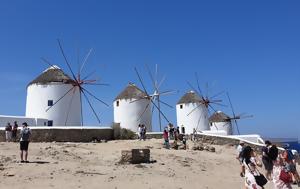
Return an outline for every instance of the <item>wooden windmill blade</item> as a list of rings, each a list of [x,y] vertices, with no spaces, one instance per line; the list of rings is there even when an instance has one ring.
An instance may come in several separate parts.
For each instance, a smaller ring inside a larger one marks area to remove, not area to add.
[[[157,77],[156,79],[157,75],[155,75],[155,80],[154,77],[148,65],[146,63],[145,65],[146,69],[150,78],[153,85],[153,87],[157,92],[158,90],[157,81]]]
[[[228,92],[226,93],[229,101],[233,116],[231,119],[233,119],[236,126],[237,132],[239,136],[240,134],[239,127],[237,123],[237,118],[236,120],[237,117],[234,111],[232,103]]]
[[[69,63],[65,54],[61,43],[59,39],[57,39],[60,50],[65,61],[65,62],[67,65],[69,69],[69,70],[71,73],[73,77],[73,78],[77,83],[78,84],[77,78],[76,77]]]
[[[166,120],[169,124],[169,120],[168,119],[161,109],[161,105],[164,105],[170,108],[173,107],[167,103],[161,100],[161,96],[165,96],[171,94],[175,93],[174,92],[170,90],[162,92],[161,94],[160,89],[160,88],[165,79],[165,75],[161,81],[158,81],[158,66],[156,63],[155,70],[155,74],[152,73],[148,65],[146,63],[145,67],[148,74],[151,80],[154,90],[153,94],[150,95],[147,90],[142,78],[138,71],[136,67],[135,66],[135,71],[142,86],[146,94],[145,98],[142,98],[135,100],[132,102],[131,103],[144,99],[146,99],[150,100],[150,104],[147,104],[147,106],[143,111],[143,112],[139,118],[144,114],[148,107],[152,104],[152,116],[155,108],[158,112],[158,117],[160,129],[161,131],[162,125],[162,118]]]

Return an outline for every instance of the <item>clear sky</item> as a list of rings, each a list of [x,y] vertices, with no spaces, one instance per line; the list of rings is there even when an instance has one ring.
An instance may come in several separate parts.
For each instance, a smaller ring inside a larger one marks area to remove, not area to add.
[[[149,90],[152,90],[149,78],[144,67],[145,62],[153,69],[155,64],[159,64],[160,76],[166,74],[167,79],[161,88],[179,90],[178,94],[162,98],[174,106],[181,96],[190,89],[185,81],[189,81],[195,84],[194,72],[198,72],[202,89],[212,95],[223,90],[229,91],[236,114],[244,112],[255,115],[252,119],[238,121],[242,133],[254,133],[275,137],[299,137],[300,98],[300,2],[276,0],[269,1],[253,0],[188,1],[166,0],[88,1],[54,1],[14,1],[0,1],[0,79],[0,114],[9,115],[24,115],[26,102],[26,85],[48,67],[39,57],[46,57],[54,64],[58,65],[69,73],[61,55],[56,41],[57,37],[62,40],[66,52],[72,63],[72,67],[77,70],[76,58],[79,47],[81,59],[90,47],[94,50],[83,73],[97,70],[96,76],[109,83],[110,87],[91,87],[90,89],[100,98],[111,104],[113,100],[130,81],[139,83],[134,71],[135,66],[139,69]],[[109,125],[113,120],[113,107],[107,108],[94,100],[94,105],[104,125]],[[91,125],[97,123],[90,110],[85,104],[84,115],[85,123]],[[172,122],[176,123],[176,110],[163,107],[164,111]],[[231,115],[230,108],[215,106],[216,109],[220,109]],[[158,122],[154,120],[154,129],[158,129]],[[224,104],[228,104],[227,97],[223,95]],[[205,86],[209,83],[209,91]]]

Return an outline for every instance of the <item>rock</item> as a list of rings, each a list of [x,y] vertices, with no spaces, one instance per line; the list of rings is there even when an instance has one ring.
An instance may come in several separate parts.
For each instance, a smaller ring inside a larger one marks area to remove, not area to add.
[[[204,150],[209,151],[209,146],[204,146]]]
[[[132,152],[129,150],[122,150],[121,153],[121,158],[120,163],[130,163],[132,160]]]
[[[149,163],[150,161],[150,149],[133,149],[131,150],[125,150],[121,151],[121,158],[120,163],[129,163],[136,164],[145,163]]]
[[[209,151],[211,152],[215,152],[215,150],[216,152],[215,147],[209,147]]]

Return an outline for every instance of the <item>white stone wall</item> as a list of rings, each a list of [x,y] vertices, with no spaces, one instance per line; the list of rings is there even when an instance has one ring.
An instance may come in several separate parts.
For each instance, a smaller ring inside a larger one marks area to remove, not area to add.
[[[139,119],[140,116],[143,112],[150,101],[146,99],[144,99],[131,103],[129,103],[137,99],[120,99],[113,102],[114,109],[114,122],[116,123],[120,123],[121,128],[124,128],[129,129],[135,132],[136,132],[139,124],[144,124],[149,132],[153,131],[152,130],[152,114],[151,110],[152,108],[151,104],[150,104],[145,112],[142,116],[140,120]],[[119,103],[118,107],[117,103]]]
[[[186,128],[185,129],[186,134],[190,134],[193,133],[193,129],[194,127],[197,131],[201,131],[210,130],[208,118],[208,111],[206,107],[202,104],[194,111],[189,115],[188,114],[200,104],[198,103],[187,103],[185,104],[177,104],[176,107],[177,120],[177,124],[180,128],[182,125]]]
[[[225,135],[231,135],[233,134],[233,130],[232,125],[230,121],[226,122],[212,122],[211,125],[212,123],[211,127],[211,131],[223,131],[227,134]]]
[[[70,89],[74,86],[70,84],[56,83],[52,83],[47,85],[33,84],[28,86],[27,90],[26,113],[26,117],[44,118],[49,120],[53,120],[53,126],[65,125],[66,119],[67,121],[66,125],[81,125],[81,114],[80,93],[77,86],[75,91],[71,91],[61,100],[50,109],[46,111],[48,107],[48,100],[53,100],[53,104],[66,93]]]

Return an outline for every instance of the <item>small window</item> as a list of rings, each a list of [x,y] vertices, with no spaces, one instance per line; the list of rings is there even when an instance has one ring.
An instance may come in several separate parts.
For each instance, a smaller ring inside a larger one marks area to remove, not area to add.
[[[48,126],[53,126],[53,120],[49,120],[48,122]]]
[[[119,107],[119,101],[117,101],[116,104],[117,107]]]
[[[44,122],[44,126],[48,125],[47,124],[47,122]]]
[[[180,109],[183,109],[183,105],[180,105]]]
[[[53,100],[48,100],[48,106],[53,106]]]

